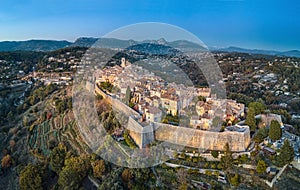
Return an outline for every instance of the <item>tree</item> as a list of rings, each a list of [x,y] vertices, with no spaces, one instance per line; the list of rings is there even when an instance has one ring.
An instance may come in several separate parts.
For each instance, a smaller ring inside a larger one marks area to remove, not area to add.
[[[257,133],[256,135],[255,135],[253,140],[258,143],[261,143],[264,139],[265,138],[267,137],[269,132],[267,128],[265,127],[261,128],[260,128]]]
[[[7,155],[2,158],[2,162],[1,163],[3,168],[9,168],[12,164],[12,159],[10,155],[9,154]]]
[[[106,168],[104,160],[97,160],[91,163],[94,177],[98,178],[102,177],[102,176],[106,170]]]
[[[79,156],[66,158],[65,162],[65,166],[63,167],[61,173],[60,171],[58,182],[59,186],[65,189],[74,189],[78,188],[78,187],[80,183],[87,174],[91,166],[89,157],[86,155],[81,155]]]
[[[58,174],[59,174],[62,169],[63,168],[66,155],[66,147],[62,146],[58,146],[60,147],[56,147],[51,151],[50,156],[50,166],[52,170]]]
[[[234,186],[238,186],[240,182],[240,176],[237,174],[234,175],[234,176],[230,178],[230,183]]]
[[[41,190],[43,189],[42,184],[42,170],[37,166],[32,164],[28,164],[20,173],[20,179],[19,177],[20,188],[26,190]]]
[[[249,103],[248,107],[251,108],[255,109],[254,110],[255,115],[257,115],[263,113],[265,111],[266,107],[263,103],[257,102],[252,102],[250,103]]]
[[[126,90],[125,98],[125,102],[128,106],[131,98],[131,91],[129,85]]]
[[[211,150],[211,154],[214,158],[218,158],[219,154],[218,151],[214,150],[212,152]]]
[[[232,153],[230,150],[229,145],[227,142],[224,148],[225,149],[224,156],[222,156],[220,161],[222,165],[222,169],[225,170],[230,169],[232,165],[233,160]]]
[[[250,107],[248,111],[245,123],[247,125],[250,127],[251,132],[254,132],[256,129],[256,123],[255,116],[255,112],[254,108]]]
[[[266,164],[263,160],[259,160],[257,166],[256,170],[258,174],[259,172],[261,174],[266,172],[267,165]]]
[[[245,154],[244,154],[240,156],[239,159],[240,163],[246,163],[248,160],[248,156]]]
[[[291,163],[289,162],[293,161],[294,157],[294,150],[292,146],[290,144],[288,140],[285,140],[283,145],[280,150],[280,154],[277,157],[277,162],[279,166],[284,166],[286,164]]]
[[[133,177],[131,173],[130,169],[126,168],[127,169],[124,169],[121,176],[123,181],[125,182],[129,182],[132,178]]]
[[[69,167],[63,167],[63,168],[59,175],[58,184],[62,189],[78,189],[80,181],[81,181],[79,176],[75,171],[75,170]]]
[[[277,120],[272,120],[270,126],[269,132],[269,136],[272,141],[275,141],[280,139],[282,135],[282,131],[280,125]]]
[[[135,169],[130,169],[131,177],[132,175],[130,182],[129,180],[128,186],[129,188],[132,187],[131,189],[143,190],[144,189],[149,189],[150,187],[147,188],[147,186],[146,181],[147,183],[150,179],[152,175],[151,174],[151,170],[148,168],[137,168]]]

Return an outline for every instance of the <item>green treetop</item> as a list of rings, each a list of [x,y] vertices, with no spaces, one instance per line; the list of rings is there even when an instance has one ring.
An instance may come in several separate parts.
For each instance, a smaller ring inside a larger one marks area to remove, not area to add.
[[[279,166],[282,166],[289,163],[289,162],[293,161],[294,157],[294,150],[292,146],[290,144],[288,140],[285,140],[283,145],[280,150],[280,154],[277,157],[277,161]]]
[[[266,172],[267,165],[266,164],[263,160],[259,160],[257,166],[256,170],[258,174],[259,172],[261,174]]]
[[[252,108],[253,108],[255,113],[255,115],[257,115],[263,113],[265,111],[266,107],[263,103],[257,102],[253,102],[249,103],[249,106],[247,107]]]
[[[272,120],[270,126],[269,132],[269,136],[272,141],[275,141],[280,139],[282,135],[282,131],[280,125],[277,120]]]
[[[246,119],[245,124],[249,126],[251,131],[254,132],[256,128],[255,112],[254,108],[252,107],[250,107],[248,111]]]

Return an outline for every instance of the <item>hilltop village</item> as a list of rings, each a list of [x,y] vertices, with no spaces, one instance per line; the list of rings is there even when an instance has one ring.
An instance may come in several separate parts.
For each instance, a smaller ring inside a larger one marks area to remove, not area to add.
[[[124,102],[123,107],[130,107],[138,113],[133,116],[132,114],[128,115],[131,119],[137,122],[131,122],[131,125],[136,124],[135,128],[139,128],[139,133],[131,130],[129,133],[137,145],[141,148],[145,147],[156,139],[167,141],[177,144],[185,144],[179,140],[182,134],[172,134],[167,131],[172,131],[179,127],[183,127],[193,129],[195,133],[194,137],[190,139],[185,139],[181,141],[190,141],[186,145],[196,148],[207,148],[213,150],[222,150],[227,142],[234,151],[242,151],[246,150],[250,143],[250,131],[248,126],[235,124],[244,117],[245,105],[232,100],[223,100],[217,99],[216,95],[211,94],[211,88],[196,88],[192,86],[186,86],[182,84],[168,83],[160,77],[156,76],[151,72],[145,69],[140,66],[134,65],[122,58],[120,66],[106,67],[99,72],[96,82],[96,88],[100,88],[115,99],[116,97]],[[150,125],[152,129],[161,128],[153,135],[143,135],[143,128]],[[220,126],[225,122],[228,127]],[[130,113],[130,111],[125,110],[124,113]]]
[[[288,142],[296,154],[292,153],[291,160],[300,161],[300,156],[298,152],[300,145],[299,141],[300,137],[290,133],[290,125],[284,124],[280,115],[270,113],[266,110],[262,110],[253,116],[260,122],[259,129],[254,138],[250,132],[254,129],[245,124],[251,123],[245,116],[245,110],[249,109],[243,104],[230,99],[222,100],[218,99],[215,94],[212,94],[210,88],[199,88],[173,83],[168,83],[160,77],[140,66],[134,65],[122,58],[121,65],[117,65],[110,67],[106,67],[97,73],[96,88],[96,92],[111,101],[120,100],[114,111],[118,112],[122,112],[129,117],[128,126],[126,126],[132,139],[139,148],[145,148],[155,141],[164,141],[193,148],[206,149],[213,151],[223,151],[225,146],[229,146],[231,151],[237,152],[236,156],[249,155],[261,149],[267,155],[274,156]],[[274,138],[270,133],[266,135],[262,135],[262,131],[265,131],[266,127],[273,128],[275,122],[279,128],[280,136]],[[278,169],[271,166],[267,168],[266,172],[277,174]],[[184,130],[188,131],[193,130],[193,137],[188,137],[184,136]],[[266,181],[267,185],[272,187],[278,176],[275,176],[271,182]],[[214,159],[213,156],[206,155],[208,159]],[[217,128],[218,124],[217,121],[220,121],[221,127]],[[255,147],[257,141],[262,143]],[[180,128],[180,133],[174,132]],[[179,139],[185,137],[184,141]],[[147,127],[147,132],[143,131]],[[149,126],[151,130],[149,133]]]

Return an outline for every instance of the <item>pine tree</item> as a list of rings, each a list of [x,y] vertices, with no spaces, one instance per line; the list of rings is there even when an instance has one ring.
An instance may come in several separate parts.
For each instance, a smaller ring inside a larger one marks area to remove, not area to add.
[[[254,132],[256,129],[256,124],[255,115],[255,111],[253,107],[250,107],[248,111],[245,123],[247,125],[250,127],[251,132]]]
[[[233,160],[232,153],[230,150],[229,145],[227,142],[224,148],[225,149],[224,156],[221,157],[221,163],[223,170],[226,170],[231,168]]]
[[[277,157],[277,161],[279,166],[282,166],[289,163],[289,162],[293,161],[294,157],[294,149],[290,144],[288,140],[285,140],[284,144],[283,145],[280,150],[280,154]]]
[[[125,102],[128,106],[131,98],[131,91],[129,85],[126,90],[125,98]]]
[[[272,141],[275,141],[280,139],[282,135],[282,131],[280,125],[277,120],[272,120],[270,125],[269,136]]]

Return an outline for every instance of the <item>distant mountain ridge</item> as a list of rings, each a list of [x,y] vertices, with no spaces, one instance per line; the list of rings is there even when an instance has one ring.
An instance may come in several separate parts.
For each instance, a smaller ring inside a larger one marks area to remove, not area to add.
[[[300,52],[299,50],[283,51],[264,50],[254,49],[248,49],[236,47],[229,47],[227,48],[209,48],[213,51],[231,52],[236,52],[252,54],[272,55],[281,56],[296,57],[300,57]]]
[[[205,50],[206,48],[201,46],[201,45],[190,41],[184,40],[178,40],[170,42],[166,41],[163,37],[157,40],[146,40],[142,41],[128,40],[123,40],[112,38],[93,38],[81,37],[83,38],[79,38],[70,46],[77,46],[90,47],[92,46],[97,47],[110,48],[114,48],[125,49],[132,46],[140,44],[155,44],[169,46],[175,48],[190,50]]]
[[[17,50],[26,51],[51,51],[63,48],[68,46],[72,43],[65,40],[61,41],[51,40],[30,40],[26,41],[6,41],[0,42],[0,51],[19,51]]]
[[[72,42],[64,40],[60,41],[54,40],[39,40],[17,41],[6,41],[0,42],[0,52],[9,51],[19,51],[17,50],[26,51],[51,51],[67,47],[73,47],[77,46],[82,47],[89,47],[93,46],[107,48],[113,48],[124,49],[136,45],[143,43],[152,43],[169,46],[175,48],[191,50],[195,49],[198,50],[205,50],[205,48],[198,44],[185,40],[180,40],[169,42],[162,38],[157,40],[147,40],[140,42],[132,40],[123,40],[112,38],[101,38],[85,37],[81,37]],[[283,56],[300,57],[300,50],[282,51],[263,50],[255,49],[248,49],[236,47],[229,47],[227,48],[208,48],[212,51],[231,52],[236,52],[254,54],[274,55],[279,56]]]

